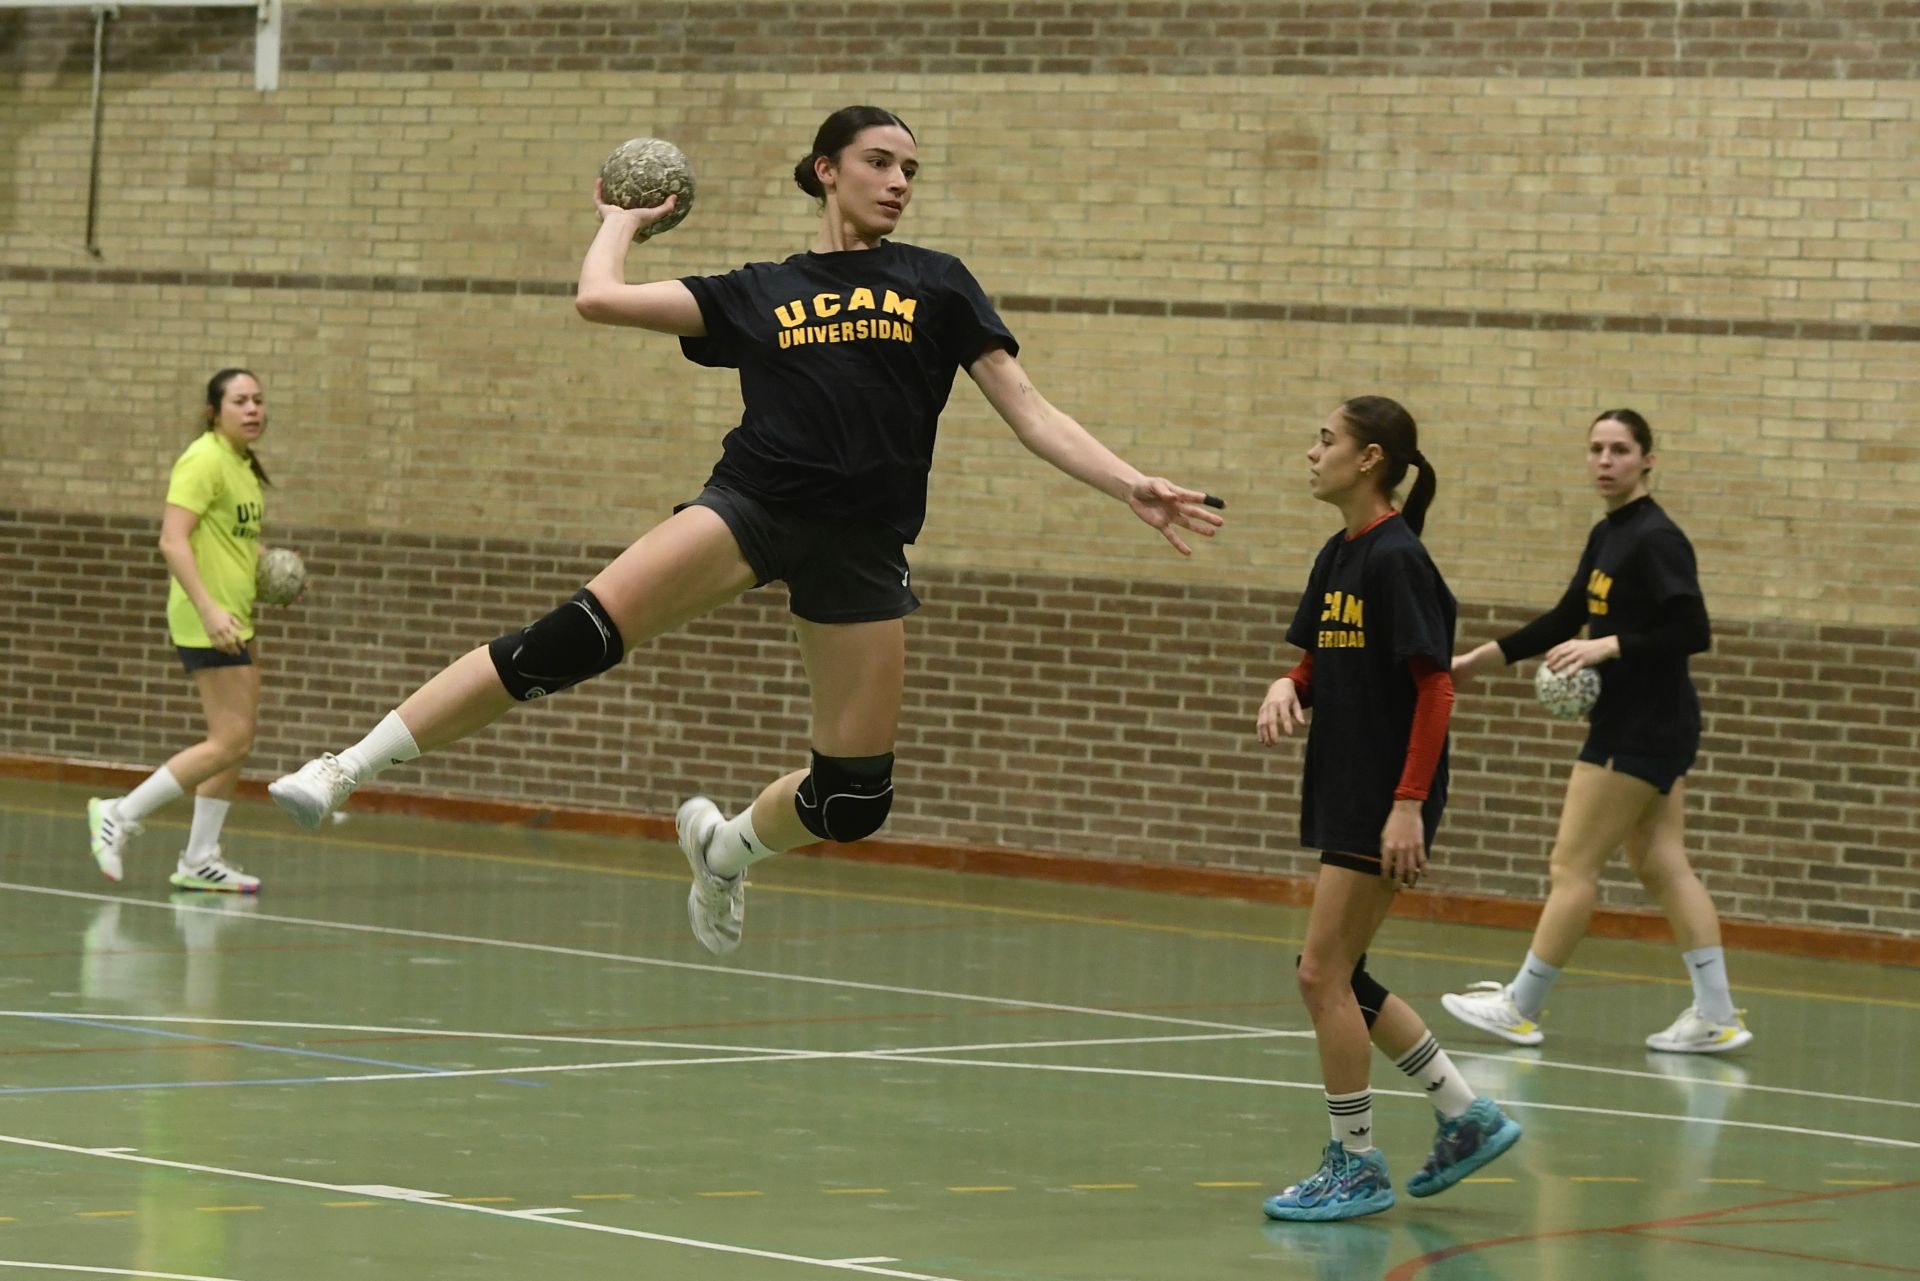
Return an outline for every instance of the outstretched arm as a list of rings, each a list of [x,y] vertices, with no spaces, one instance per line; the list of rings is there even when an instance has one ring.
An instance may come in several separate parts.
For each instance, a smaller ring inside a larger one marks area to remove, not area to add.
[[[1073,418],[1054,406],[1036,390],[1015,357],[1003,348],[992,348],[978,357],[967,370],[994,408],[1026,448],[1065,473],[1110,496],[1127,502],[1139,518],[1157,530],[1184,556],[1192,551],[1177,531],[1181,528],[1210,538],[1225,519],[1209,508],[1207,495],[1159,477],[1147,477],[1115,455]]]
[[[690,290],[678,279],[634,285],[626,282],[626,258],[636,236],[673,209],[678,198],[670,197],[657,207],[630,210],[605,203],[600,186],[596,181],[595,206],[602,223],[583,260],[575,306],[582,318],[598,323],[629,326],[686,337],[700,337],[706,333],[701,311]]]

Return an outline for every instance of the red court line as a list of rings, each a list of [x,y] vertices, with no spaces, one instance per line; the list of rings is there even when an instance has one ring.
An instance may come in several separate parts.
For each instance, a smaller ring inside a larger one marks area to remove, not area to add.
[[[1605,1234],[1631,1235],[1653,1229],[1680,1227],[1744,1212],[1885,1193],[1920,1187],[1920,1179],[1890,1186],[1808,1194],[1738,1205],[1660,1220],[1554,1232],[1522,1234],[1456,1245],[1407,1260],[1386,1273],[1381,1281],[1411,1281],[1432,1264],[1459,1255],[1504,1245]],[[1709,1242],[1688,1242],[1704,1246],[1720,1244]],[[1822,1259],[1823,1262],[1851,1262],[1844,1260]]]
[[[1637,1231],[1630,1234],[1641,1237],[1703,1247],[1774,1256],[1802,1261],[1842,1265],[1884,1271],[1913,1276],[1920,1276],[1920,1270],[1894,1265],[1725,1242],[1697,1240],[1683,1236],[1652,1231]]]

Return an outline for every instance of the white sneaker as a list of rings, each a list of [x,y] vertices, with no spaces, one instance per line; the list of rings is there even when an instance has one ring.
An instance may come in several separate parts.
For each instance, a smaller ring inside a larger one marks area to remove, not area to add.
[[[711,952],[720,955],[732,953],[741,942],[744,919],[745,873],[729,878],[716,875],[707,867],[706,850],[725,820],[712,800],[697,795],[683,803],[676,815],[676,827],[679,843],[692,871],[693,881],[688,897],[688,916],[695,937]]]
[[[183,854],[169,879],[172,885],[181,890],[213,891],[248,894],[258,893],[261,881],[226,863],[217,844],[208,859],[196,865],[188,865]]]
[[[1651,1050],[1673,1053],[1714,1054],[1738,1049],[1754,1039],[1736,1010],[1731,1023],[1720,1024],[1703,1016],[1696,1006],[1689,1005],[1669,1027],[1646,1038],[1645,1044]]]
[[[139,823],[119,818],[117,801],[91,798],[86,807],[91,852],[103,876],[110,882],[119,883],[123,876],[123,853],[127,840],[144,830]]]
[[[1458,1020],[1518,1045],[1538,1045],[1544,1038],[1538,1024],[1519,1011],[1507,986],[1497,982],[1484,981],[1475,984],[1464,994],[1447,993],[1441,997],[1442,1006]]]
[[[302,829],[313,830],[334,810],[344,802],[357,785],[357,781],[333,754],[328,753],[306,763],[295,773],[282,776],[269,785],[269,795]]]

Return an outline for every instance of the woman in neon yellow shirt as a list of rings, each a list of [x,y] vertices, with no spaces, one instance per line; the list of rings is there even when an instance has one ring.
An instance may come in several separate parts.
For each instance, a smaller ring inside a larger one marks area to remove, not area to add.
[[[171,576],[167,613],[171,638],[200,695],[208,726],[207,738],[176,754],[125,797],[89,800],[87,813],[93,857],[108,881],[122,880],[124,847],[146,816],[192,788],[196,801],[188,843],[170,880],[181,889],[252,893],[260,883],[222,858],[218,837],[256,731],[261,679],[249,645],[255,633],[252,616],[266,474],[252,450],[267,425],[263,390],[252,373],[234,367],[215,373],[207,385],[205,429],[177,460],[171,473],[159,543]]]

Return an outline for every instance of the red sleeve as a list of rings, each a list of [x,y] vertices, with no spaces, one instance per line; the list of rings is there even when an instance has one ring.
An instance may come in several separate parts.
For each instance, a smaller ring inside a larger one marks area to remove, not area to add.
[[[1408,660],[1416,684],[1416,701],[1403,773],[1395,793],[1395,799],[1426,800],[1445,742],[1454,696],[1450,672],[1425,656]]]
[[[1311,706],[1311,677],[1313,661],[1313,651],[1306,651],[1297,665],[1285,676],[1296,684],[1299,703],[1303,708]]]

